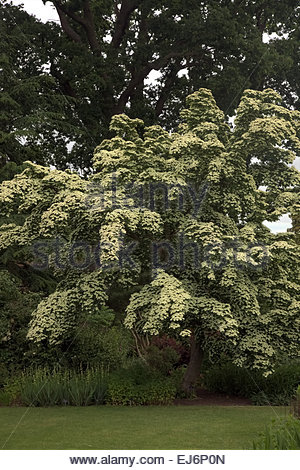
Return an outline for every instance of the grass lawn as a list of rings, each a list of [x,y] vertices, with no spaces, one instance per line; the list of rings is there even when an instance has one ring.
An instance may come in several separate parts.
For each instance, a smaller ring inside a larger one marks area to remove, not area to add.
[[[158,449],[248,449],[253,439],[275,416],[287,414],[286,407],[254,407],[249,406],[231,407],[212,406],[128,407],[101,407],[31,408],[16,408],[0,407],[0,449],[90,449],[100,450],[105,449]]]

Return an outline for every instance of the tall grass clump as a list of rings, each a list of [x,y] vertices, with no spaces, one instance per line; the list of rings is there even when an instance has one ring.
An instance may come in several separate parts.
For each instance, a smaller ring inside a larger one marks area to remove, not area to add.
[[[300,450],[300,420],[299,420],[292,416],[275,421],[266,427],[265,431],[260,435],[258,439],[253,442],[253,450]]]
[[[19,402],[26,406],[83,406],[104,404],[105,402],[107,387],[107,375],[103,369],[91,369],[84,371],[77,372],[73,371],[54,370],[54,371],[44,368],[29,372],[23,373],[20,378],[19,387]]]

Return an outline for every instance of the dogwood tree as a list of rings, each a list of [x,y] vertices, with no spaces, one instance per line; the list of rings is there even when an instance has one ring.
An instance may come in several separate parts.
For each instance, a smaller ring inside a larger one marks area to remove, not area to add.
[[[71,339],[76,325],[91,313],[103,316],[103,322],[107,321],[102,305],[109,304],[112,291],[128,294],[124,323],[134,334],[140,354],[144,353],[145,338],[165,333],[178,337],[191,337],[191,359],[186,371],[183,387],[189,391],[199,374],[204,352],[213,360],[223,352],[240,366],[260,369],[268,374],[281,354],[298,355],[300,334],[299,249],[293,232],[274,234],[264,225],[264,221],[274,221],[299,205],[299,172],[291,165],[299,151],[300,112],[285,109],[278,94],[269,89],[262,92],[246,90],[236,113],[234,127],[229,128],[209,89],[201,89],[187,98],[187,108],[181,114],[182,121],[176,133],[169,133],[158,126],[145,127],[142,120],[129,118],[123,114],[112,117],[110,129],[116,136],[103,141],[94,151],[94,174],[86,181],[74,173],[48,169],[29,162],[24,172],[1,184],[1,210],[6,217],[0,231],[0,250],[13,250],[37,268],[50,270],[58,281],[57,290],[41,301],[32,314],[28,337],[33,342],[54,345]],[[18,223],[11,223],[10,216],[19,213]]]

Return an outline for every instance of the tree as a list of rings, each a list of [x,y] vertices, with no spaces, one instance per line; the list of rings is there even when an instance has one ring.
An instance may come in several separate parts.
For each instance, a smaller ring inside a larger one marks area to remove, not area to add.
[[[282,354],[299,355],[299,247],[295,242],[294,233],[274,234],[263,224],[265,220],[274,221],[290,210],[297,200],[300,174],[291,164],[299,150],[300,113],[284,107],[279,96],[272,90],[245,92],[237,111],[234,130],[226,124],[224,114],[218,107],[209,90],[203,89],[187,97],[187,107],[181,114],[182,122],[177,132],[169,133],[159,126],[144,126],[143,121],[118,114],[112,118],[110,129],[116,136],[103,141],[95,150],[93,175],[86,181],[76,173],[53,170],[28,162],[25,172],[1,184],[1,210],[7,217],[16,212],[22,217],[18,223],[2,224],[0,234],[0,246],[3,251],[24,252],[34,269],[50,269],[58,282],[56,290],[41,301],[32,315],[28,338],[38,344],[58,345],[72,343],[75,329],[89,316],[103,315],[103,306],[110,306],[114,292],[123,293],[123,305],[127,305],[125,324],[134,334],[137,341],[142,337],[168,333],[176,338],[191,337],[191,359],[184,382],[185,391],[192,387],[200,368],[203,352],[207,352],[212,360],[221,353],[227,354],[238,365],[270,372],[274,363]]]
[[[27,160],[42,164],[49,165],[54,162],[59,166],[65,167],[66,163],[65,159],[68,154],[68,143],[76,137],[77,127],[73,125],[74,104],[64,99],[54,78],[47,71],[47,65],[49,61],[49,50],[53,45],[53,37],[59,34],[59,28],[52,24],[45,25],[15,6],[2,2],[0,12],[1,18],[0,41],[1,46],[0,65],[1,69],[0,80],[0,101],[1,105],[0,120],[0,168],[4,173],[3,177],[8,177],[13,165],[15,173],[19,170],[15,167]],[[10,167],[2,169],[6,162],[10,162]]]
[[[125,112],[132,118],[140,117],[148,126],[159,123],[166,129],[176,129],[184,97],[203,86],[212,89],[218,105],[227,114],[232,115],[245,88],[261,89],[271,86],[280,92],[289,106],[299,106],[299,85],[297,77],[297,68],[299,60],[299,8],[297,0],[272,1],[215,0],[182,2],[175,0],[164,2],[149,0],[98,1],[94,0],[62,0],[44,1],[54,5],[60,18],[60,26],[53,23],[44,25],[26,13],[2,0],[2,19],[1,42],[5,44],[2,65],[3,69],[1,87],[3,112],[2,123],[4,136],[1,151],[4,158],[18,162],[28,159],[36,163],[53,164],[61,170],[69,166],[89,172],[94,148],[103,138],[109,137],[109,123],[113,115]],[[278,37],[265,44],[263,40],[263,33],[279,33]],[[148,80],[152,71],[160,71],[160,78],[154,83]],[[21,145],[25,137],[27,144],[24,149]]]

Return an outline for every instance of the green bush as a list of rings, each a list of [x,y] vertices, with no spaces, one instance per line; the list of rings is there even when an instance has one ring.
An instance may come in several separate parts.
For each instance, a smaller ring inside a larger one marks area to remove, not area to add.
[[[290,417],[275,421],[270,425],[266,429],[260,436],[258,439],[253,442],[253,450],[300,450],[300,421],[290,416]]]
[[[4,399],[8,400],[8,404],[12,404],[16,401],[25,406],[83,406],[103,404],[105,400],[107,388],[107,375],[102,369],[94,370],[88,370],[80,373],[71,371],[51,371],[48,369],[37,369],[37,370],[21,374],[17,379],[8,382],[3,391],[3,395]]]
[[[168,375],[175,367],[178,362],[179,362],[180,356],[174,349],[168,346],[163,349],[161,349],[154,345],[150,345],[147,351],[146,360],[150,367],[157,371],[163,375]]]
[[[0,390],[0,406],[9,406],[11,403],[11,397],[9,393],[4,391],[5,390]]]
[[[135,360],[131,366],[125,369],[121,369],[110,375],[107,394],[107,403],[114,405],[153,405],[170,404],[175,399],[176,393],[176,386],[172,379],[164,377],[156,371],[152,369],[139,360]]]
[[[0,405],[4,406],[15,405],[13,404],[18,404],[20,399],[20,392],[21,388],[20,384],[20,380],[19,376],[15,375],[13,377],[9,378],[1,390],[0,395]]]
[[[6,366],[5,365],[0,363],[0,389],[3,388],[8,379],[9,375],[9,372]]]
[[[72,346],[69,350],[70,364],[75,368],[82,366],[86,368],[91,368],[96,367],[100,364],[107,364],[110,370],[114,370],[119,368],[125,366],[133,350],[133,341],[132,336],[128,330],[121,326],[115,326],[103,327],[103,325],[91,321],[91,318],[78,332],[76,339]]]
[[[108,388],[107,403],[113,405],[131,405],[129,406],[138,405],[164,405],[171,404],[175,398],[176,394],[176,388],[173,382],[167,379],[153,380],[147,383],[138,385],[128,380],[119,380],[113,379],[109,381]]]
[[[250,398],[255,405],[289,405],[297,387],[300,383],[300,362],[295,361],[288,364],[283,364],[277,367],[272,375],[265,377],[258,371],[251,371],[237,367],[229,363],[212,367],[205,373],[204,380],[205,385],[210,391],[225,393],[238,396]]]
[[[292,401],[292,412],[294,416],[295,417],[299,419],[300,419],[300,385],[299,385],[296,391],[296,393],[294,398]]]

